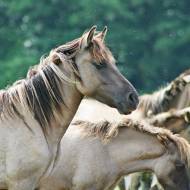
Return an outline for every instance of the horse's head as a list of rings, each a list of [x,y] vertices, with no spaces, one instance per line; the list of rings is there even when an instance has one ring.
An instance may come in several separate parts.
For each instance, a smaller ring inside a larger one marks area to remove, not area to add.
[[[105,46],[104,41],[107,30],[106,26],[103,31],[95,34],[96,27],[92,27],[89,31],[82,35],[79,41],[79,48],[73,60],[74,69],[78,72],[77,76],[79,79],[77,85],[77,89],[85,96],[89,96],[94,98],[113,107],[116,107],[120,112],[125,114],[129,113],[135,109],[136,109],[138,102],[138,95],[135,89],[129,81],[120,73],[115,64],[115,61],[113,56],[109,49]]]
[[[161,89],[157,91],[152,94],[145,94],[140,97],[140,102],[137,109],[139,112],[141,117],[150,117],[159,113],[168,111],[172,109],[182,109],[190,106],[190,101],[188,101],[190,96],[190,70],[187,70],[181,74],[176,78],[168,85],[164,88]]]
[[[156,174],[158,178],[164,189],[171,190],[190,190],[190,187],[188,178],[187,169],[189,168],[190,154],[190,146],[188,142],[184,139],[182,137],[178,136],[171,135],[173,142],[167,142],[167,147],[166,145],[167,150],[165,154],[160,157],[158,162],[154,165],[155,169],[154,171]]]
[[[168,100],[168,104],[169,108],[181,109],[189,106],[190,104],[190,102],[188,101],[190,94],[190,70],[184,71],[181,75],[171,82],[171,83],[166,91],[166,95]]]

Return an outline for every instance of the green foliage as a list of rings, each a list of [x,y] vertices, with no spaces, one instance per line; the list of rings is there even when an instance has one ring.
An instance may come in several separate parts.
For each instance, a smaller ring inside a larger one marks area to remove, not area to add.
[[[72,0],[68,1],[64,0],[21,0],[17,1],[13,0],[0,0],[0,45],[1,49],[0,54],[0,87],[3,87],[24,76],[29,66],[38,63],[41,56],[57,45],[64,43],[77,37],[83,33],[88,28],[95,24],[101,29],[104,25],[108,26],[109,30],[107,38],[107,42],[116,57],[118,61],[119,68],[132,83],[141,91],[149,91],[155,89],[159,85],[163,84],[167,81],[172,79],[183,70],[189,67],[190,43],[190,1],[186,0],[176,1],[178,0],[159,0],[155,1],[149,0],[103,0],[99,1],[91,0]]]

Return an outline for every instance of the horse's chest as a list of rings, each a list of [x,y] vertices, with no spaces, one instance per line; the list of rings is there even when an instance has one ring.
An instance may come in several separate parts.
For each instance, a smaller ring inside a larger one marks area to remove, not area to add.
[[[6,131],[0,124],[1,129],[0,127],[0,188],[6,187],[5,186],[5,182],[4,184],[6,177],[6,156],[7,142],[7,138]]]
[[[16,126],[12,125],[6,126],[1,126],[0,131],[0,185],[1,187],[1,182],[8,183],[13,180],[25,178],[32,176],[38,178],[42,176],[48,166],[51,156],[46,142],[43,138],[43,136],[36,135],[30,132],[26,127],[21,125]],[[5,134],[1,135],[3,130]]]
[[[5,187],[6,172],[6,168],[5,157],[4,151],[0,150],[0,189]]]

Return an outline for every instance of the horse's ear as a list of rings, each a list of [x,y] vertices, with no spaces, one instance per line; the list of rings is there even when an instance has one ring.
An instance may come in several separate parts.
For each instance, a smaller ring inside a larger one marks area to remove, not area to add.
[[[105,26],[103,30],[103,32],[102,30],[99,34],[98,33],[96,37],[101,39],[103,42],[107,33],[107,29],[108,31],[107,26]]]
[[[61,63],[62,63],[61,58],[58,53],[54,53],[52,56],[51,60],[52,59],[51,61],[55,64],[58,65]]]
[[[92,42],[94,35],[94,34],[96,30],[97,26],[94,25],[90,30],[83,35],[84,37],[82,39],[81,47],[84,48],[89,46]]]
[[[89,45],[92,41],[93,37],[97,27],[95,24],[89,31],[88,33],[87,40],[87,45]]]

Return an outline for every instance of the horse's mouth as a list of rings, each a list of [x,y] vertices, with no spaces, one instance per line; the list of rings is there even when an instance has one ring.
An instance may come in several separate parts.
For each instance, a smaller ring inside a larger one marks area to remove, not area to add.
[[[118,109],[119,113],[123,115],[128,115],[132,113],[132,111],[131,110],[125,111]]]
[[[127,115],[131,114],[135,109],[136,111],[136,107],[131,106],[125,103],[122,102],[117,104],[117,109],[120,114]]]

